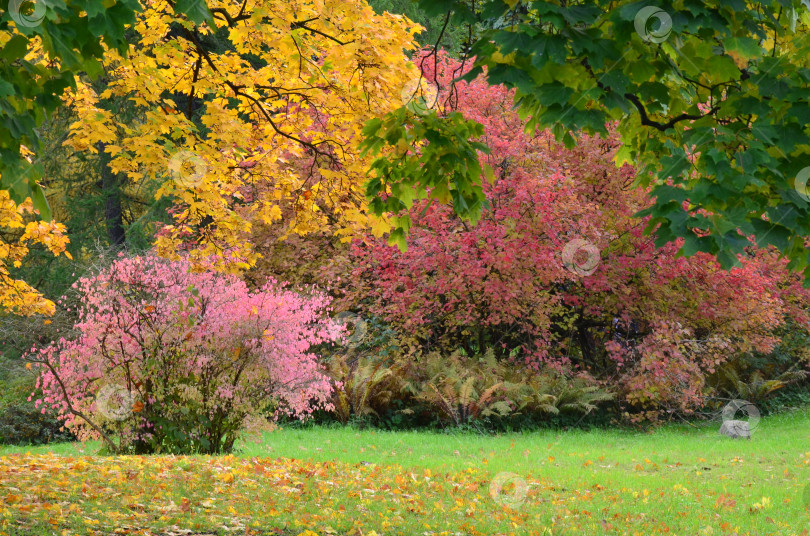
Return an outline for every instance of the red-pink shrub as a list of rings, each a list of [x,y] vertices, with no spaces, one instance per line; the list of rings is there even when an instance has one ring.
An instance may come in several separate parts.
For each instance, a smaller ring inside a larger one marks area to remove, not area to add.
[[[143,452],[168,451],[229,452],[239,432],[268,422],[267,418],[284,411],[300,418],[328,404],[331,387],[311,350],[313,346],[338,339],[341,331],[327,317],[329,298],[312,290],[294,291],[272,281],[253,292],[238,277],[211,272],[193,273],[185,261],[170,261],[150,256],[129,258],[121,257],[99,275],[82,279],[74,286],[80,297],[80,318],[74,327],[75,336],[67,337],[27,356],[43,368],[38,384],[44,395],[36,402],[55,409],[68,427],[84,440],[101,436],[112,450]]]
[[[341,307],[365,307],[366,314],[380,316],[417,345],[449,351],[462,346],[470,355],[493,349],[500,358],[517,357],[534,366],[544,363],[560,368],[584,370],[618,390],[631,411],[650,418],[691,411],[705,400],[707,378],[732,357],[749,352],[770,352],[779,341],[774,331],[791,317],[799,329],[806,329],[810,295],[773,251],[752,249],[739,268],[724,272],[710,255],[700,253],[688,258],[677,256],[677,246],[654,247],[654,237],[644,235],[645,221],[634,215],[652,204],[647,192],[633,185],[635,170],[630,166],[616,167],[613,158],[618,147],[617,138],[582,137],[574,149],[566,149],[548,132],[525,134],[522,119],[511,108],[512,94],[479,80],[457,83],[449,101],[485,126],[485,140],[493,151],[484,157],[496,171],[496,183],[484,185],[489,205],[475,227],[458,220],[448,206],[420,202],[411,211],[412,224],[407,253],[370,238],[355,242],[353,252],[356,267]],[[446,89],[459,64],[445,59],[438,62],[438,85]],[[566,260],[566,249],[577,241],[590,247],[594,263],[585,262],[586,249]],[[433,81],[433,61],[428,61],[426,77]]]

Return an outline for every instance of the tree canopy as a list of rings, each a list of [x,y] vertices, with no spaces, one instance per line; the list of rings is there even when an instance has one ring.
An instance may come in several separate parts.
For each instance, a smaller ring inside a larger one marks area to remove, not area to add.
[[[810,204],[807,196],[810,106],[807,101],[810,78],[808,59],[810,13],[805,2],[784,0],[769,2],[719,2],[677,1],[660,8],[643,1],[587,1],[583,2],[420,0],[421,7],[432,16],[445,18],[451,26],[465,25],[478,30],[467,59],[475,66],[464,77],[469,80],[484,71],[490,84],[502,84],[516,90],[515,103],[530,130],[549,128],[570,147],[575,144],[580,133],[606,133],[609,125],[616,123],[622,142],[616,164],[631,163],[639,168],[638,185],[651,187],[656,204],[642,213],[650,216],[649,229],[657,228],[658,246],[683,238],[682,254],[713,253],[725,269],[735,265],[752,241],[761,246],[775,245],[790,261],[790,267],[810,275],[810,257],[805,243],[810,231]],[[476,218],[483,196],[466,185],[478,179],[479,169],[460,165],[446,171],[457,214]],[[413,162],[424,155],[412,155],[398,159],[384,158],[374,166],[382,178],[402,189],[407,184],[422,184],[412,177]],[[449,136],[427,136],[433,152],[453,154],[461,144],[454,138],[460,119],[451,114],[437,119],[427,115],[422,121]],[[369,134],[394,145],[409,136],[391,121],[373,125]],[[383,208],[390,209],[398,200],[389,198]],[[403,208],[411,202],[407,197],[400,199]]]
[[[58,255],[67,245],[66,229],[52,219],[43,187],[39,126],[67,101],[78,117],[67,141],[74,150],[97,155],[111,178],[106,196],[125,180],[159,182],[158,196],[178,199],[171,222],[157,238],[158,249],[171,257],[184,250],[198,260],[212,255],[221,259],[220,268],[243,269],[257,259],[247,234],[255,223],[284,221],[288,233],[306,233],[326,226],[346,239],[368,227],[404,248],[411,223],[407,210],[420,198],[451,204],[458,215],[476,222],[487,207],[484,182],[496,176],[480,155],[488,153],[481,124],[459,112],[451,80],[439,100],[408,56],[416,50],[418,27],[401,15],[374,12],[365,1],[116,0],[26,2],[11,0],[0,4],[0,190],[4,191],[0,261],[3,309],[45,313],[53,307],[8,271],[39,241]],[[810,282],[810,210],[807,155],[810,150],[807,55],[810,15],[806,2],[782,0],[761,3],[679,1],[660,8],[641,1],[607,1],[417,0],[436,47],[418,61],[437,61],[439,44],[450,43],[462,55],[457,76],[470,80],[483,73],[489,83],[515,90],[514,103],[528,131],[547,128],[570,147],[582,136],[617,131],[622,141],[615,162],[637,167],[637,187],[649,187],[655,203],[641,212],[660,245],[678,242],[683,255],[709,252],[725,269],[737,265],[752,245],[776,247]],[[120,242],[123,230],[112,225],[111,231]],[[37,211],[44,222],[30,222]]]

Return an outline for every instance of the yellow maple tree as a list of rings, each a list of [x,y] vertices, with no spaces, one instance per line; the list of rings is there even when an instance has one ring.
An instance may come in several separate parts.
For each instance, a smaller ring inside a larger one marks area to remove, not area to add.
[[[376,14],[364,0],[217,0],[208,2],[215,24],[195,24],[166,2],[144,0],[126,58],[111,50],[104,61],[107,74],[103,90],[84,80],[67,99],[79,115],[66,143],[78,151],[96,152],[101,145],[111,155],[110,168],[136,181],[152,179],[164,182],[157,195],[174,198],[173,222],[157,237],[156,246],[161,254],[172,258],[185,251],[191,260],[234,272],[254,264],[257,256],[249,240],[254,223],[282,222],[286,233],[305,234],[328,226],[344,240],[371,226],[378,234],[387,230],[387,222],[370,215],[366,209],[364,185],[371,158],[360,156],[363,123],[402,106],[409,86],[420,74],[406,54],[417,47],[413,35],[421,28],[400,15]],[[126,118],[104,102],[127,100]]]
[[[29,245],[42,244],[55,255],[63,253],[70,258],[70,254],[65,249],[69,242],[64,225],[54,222],[32,221],[37,214],[30,196],[20,203],[14,201],[9,190],[0,189],[0,314],[7,313],[27,316],[35,314],[52,315],[55,309],[54,303],[46,298],[28,283],[12,276],[9,270],[10,266],[19,268],[29,251]],[[15,34],[16,30],[0,30],[0,48],[5,47]],[[29,160],[32,155],[29,149],[23,145],[21,155]],[[28,52],[29,57],[41,56],[41,50],[32,50]]]

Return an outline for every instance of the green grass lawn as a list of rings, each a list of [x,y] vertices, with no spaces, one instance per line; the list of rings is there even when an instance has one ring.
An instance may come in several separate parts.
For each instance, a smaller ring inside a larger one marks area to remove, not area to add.
[[[182,528],[201,533],[274,534],[380,534],[596,534],[807,535],[810,523],[810,411],[762,418],[750,441],[719,438],[716,424],[698,427],[668,426],[647,434],[622,430],[518,433],[493,436],[457,433],[359,431],[351,428],[285,428],[265,436],[261,443],[242,443],[235,457],[92,457],[97,445],[63,444],[37,448],[0,447],[0,534],[103,534],[122,533],[167,534]]]

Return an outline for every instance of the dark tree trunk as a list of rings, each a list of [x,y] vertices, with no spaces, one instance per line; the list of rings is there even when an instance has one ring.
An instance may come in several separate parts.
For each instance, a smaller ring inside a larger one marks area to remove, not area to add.
[[[583,364],[592,365],[592,347],[593,349],[591,338],[588,332],[588,327],[581,321],[577,321],[577,330],[578,340],[581,352]]]
[[[99,162],[102,187],[105,204],[105,223],[110,246],[116,249],[121,249],[125,247],[126,238],[123,220],[123,213],[121,197],[121,176],[112,172],[109,166],[111,156],[106,150],[106,144],[98,141]]]

